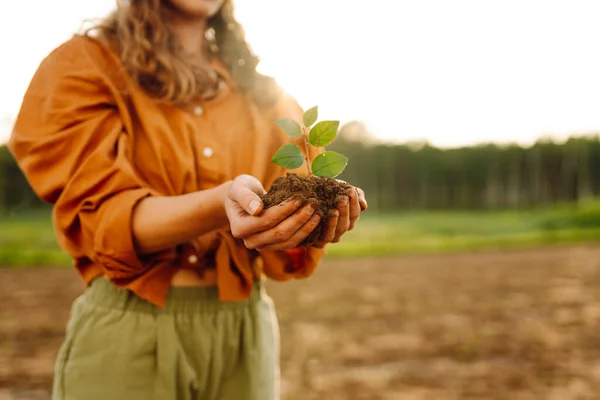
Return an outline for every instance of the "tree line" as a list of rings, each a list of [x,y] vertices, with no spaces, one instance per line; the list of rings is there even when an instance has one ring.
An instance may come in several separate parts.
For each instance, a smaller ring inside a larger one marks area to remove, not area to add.
[[[449,149],[437,148],[426,143],[416,144],[383,144],[371,140],[360,123],[351,123],[343,126],[338,136],[329,148],[340,152],[349,157],[349,165],[339,178],[364,189],[367,194],[370,208],[376,210],[433,209],[505,209],[530,208],[566,202],[574,202],[600,196],[600,135],[573,138],[559,144],[544,138],[530,146],[486,144]],[[45,206],[36,197],[5,146],[0,146],[0,213],[22,211]]]
[[[426,143],[395,145],[373,143],[356,134],[344,138],[344,132],[340,132],[339,139],[330,146],[348,156],[350,161],[341,178],[361,187],[368,193],[369,205],[379,209],[501,209],[531,208],[566,202],[574,202],[600,196],[600,135],[573,138],[560,144],[544,137],[531,146],[485,144],[448,149],[440,149]],[[359,126],[346,125],[345,130],[361,130],[360,123],[354,123]]]

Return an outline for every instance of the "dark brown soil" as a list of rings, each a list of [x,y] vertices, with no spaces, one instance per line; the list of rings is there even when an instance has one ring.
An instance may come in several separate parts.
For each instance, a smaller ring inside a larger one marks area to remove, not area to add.
[[[318,201],[318,206],[316,211],[321,218],[320,222],[316,229],[301,243],[301,246],[310,246],[318,240],[324,230],[330,215],[330,211],[335,210],[340,197],[346,195],[351,186],[345,183],[332,178],[325,178],[314,176],[302,177],[289,172],[286,176],[278,178],[274,183],[266,195],[262,196],[265,209],[278,205],[287,199],[298,198],[305,203],[309,201]]]

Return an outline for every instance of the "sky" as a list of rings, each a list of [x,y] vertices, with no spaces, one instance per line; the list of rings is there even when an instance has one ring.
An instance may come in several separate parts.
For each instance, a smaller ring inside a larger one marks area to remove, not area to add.
[[[543,136],[553,136],[561,139],[571,135],[600,130],[600,0],[376,0],[236,0],[238,19],[244,24],[249,42],[262,59],[259,69],[275,78],[306,109],[318,104],[321,118],[364,122],[372,134],[383,140],[399,142],[427,140],[436,146],[451,147],[492,141],[528,144]],[[80,27],[84,19],[102,16],[114,7],[115,0],[31,0],[27,1],[4,1],[0,6],[0,142],[5,141],[30,79],[44,56]]]

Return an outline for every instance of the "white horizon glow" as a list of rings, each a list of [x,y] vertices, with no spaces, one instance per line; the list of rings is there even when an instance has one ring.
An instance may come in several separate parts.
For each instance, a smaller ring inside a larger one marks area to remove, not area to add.
[[[600,131],[600,55],[596,50],[600,37],[600,2],[592,0],[457,0],[450,2],[444,0],[347,2],[336,0],[306,0],[302,2],[287,0],[236,0],[238,18],[244,24],[249,41],[262,60],[260,70],[275,77],[306,108],[318,104],[323,118],[363,121],[374,135],[383,140],[400,142],[423,139],[435,145],[446,147],[494,141],[530,144],[544,134],[560,138],[575,134]],[[43,57],[80,27],[83,20],[104,15],[114,6],[114,0],[87,2],[72,0],[9,2],[0,6],[0,51],[5,60],[2,67],[0,101],[0,143],[8,138],[10,122],[1,122],[15,117],[30,79]]]

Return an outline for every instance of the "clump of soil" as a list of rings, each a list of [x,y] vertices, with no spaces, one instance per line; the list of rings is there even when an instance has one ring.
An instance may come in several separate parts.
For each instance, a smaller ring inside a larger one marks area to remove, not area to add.
[[[302,177],[292,173],[287,173],[287,175],[277,178],[273,185],[267,193],[261,197],[265,209],[275,206],[288,199],[300,199],[304,204],[309,201],[315,201],[318,203],[316,211],[321,218],[319,225],[313,231],[300,245],[306,247],[313,245],[320,237],[326,226],[329,216],[329,211],[336,209],[338,197],[346,195],[349,188],[353,188],[349,185],[332,178],[326,178],[314,176]]]

